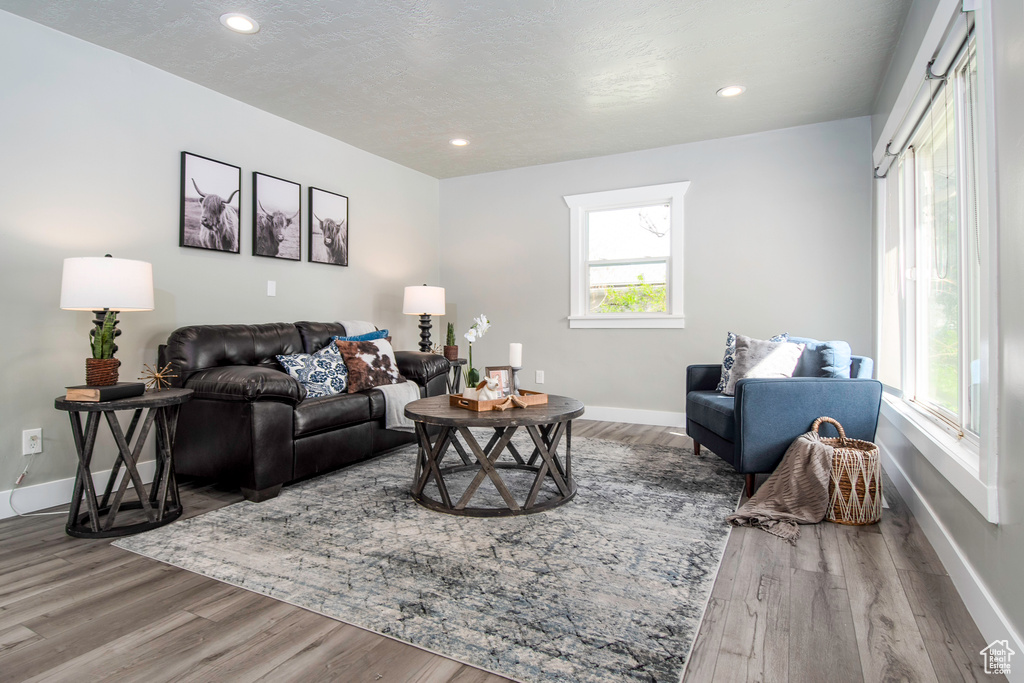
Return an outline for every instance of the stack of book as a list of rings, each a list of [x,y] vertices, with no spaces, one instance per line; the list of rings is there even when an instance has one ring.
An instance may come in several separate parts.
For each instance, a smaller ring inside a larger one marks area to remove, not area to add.
[[[84,385],[67,387],[66,401],[94,402],[103,402],[140,396],[145,393],[145,384],[138,382],[124,382],[106,386],[96,386]]]

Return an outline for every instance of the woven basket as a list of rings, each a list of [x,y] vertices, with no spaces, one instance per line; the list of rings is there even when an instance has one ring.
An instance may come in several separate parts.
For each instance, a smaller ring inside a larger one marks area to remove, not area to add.
[[[882,484],[880,458],[877,446],[870,442],[848,438],[839,422],[829,417],[819,417],[813,424],[811,430],[817,434],[820,424],[824,422],[832,424],[839,433],[839,438],[821,438],[822,442],[834,448],[829,488],[830,503],[825,517],[830,521],[848,525],[865,525],[877,523],[882,518]]]
[[[121,362],[117,359],[106,359],[86,358],[86,384],[90,386],[107,386],[117,384],[118,380],[118,369]]]

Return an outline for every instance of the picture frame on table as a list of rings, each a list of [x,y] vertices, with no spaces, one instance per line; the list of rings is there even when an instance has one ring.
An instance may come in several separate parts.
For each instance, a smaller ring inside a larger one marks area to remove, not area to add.
[[[348,197],[314,187],[309,187],[309,225],[308,229],[309,255],[309,262],[322,263],[348,267]]]
[[[296,261],[301,261],[301,185],[296,183],[259,172],[253,172],[253,232],[252,255]]]
[[[503,397],[510,396],[512,392],[511,382],[512,374],[512,370],[511,366],[489,366],[485,368],[484,377],[497,377],[499,381],[499,389]]]
[[[240,250],[241,167],[236,166],[184,151],[181,154],[181,180],[179,246],[219,251],[238,254]]]

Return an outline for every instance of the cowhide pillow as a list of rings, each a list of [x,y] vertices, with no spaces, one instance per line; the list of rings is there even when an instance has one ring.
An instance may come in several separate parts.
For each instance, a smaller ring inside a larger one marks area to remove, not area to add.
[[[363,341],[336,341],[335,344],[344,359],[348,372],[348,394],[387,384],[396,384],[406,381],[399,371],[392,346],[386,339]]]

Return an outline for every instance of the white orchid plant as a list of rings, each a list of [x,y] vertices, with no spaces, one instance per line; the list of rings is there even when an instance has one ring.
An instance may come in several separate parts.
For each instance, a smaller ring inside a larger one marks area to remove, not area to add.
[[[464,372],[467,387],[474,386],[480,381],[479,373],[473,366],[472,349],[473,351],[473,343],[482,337],[492,325],[484,313],[473,319],[474,323],[464,335],[469,343],[468,362],[467,368]]]

